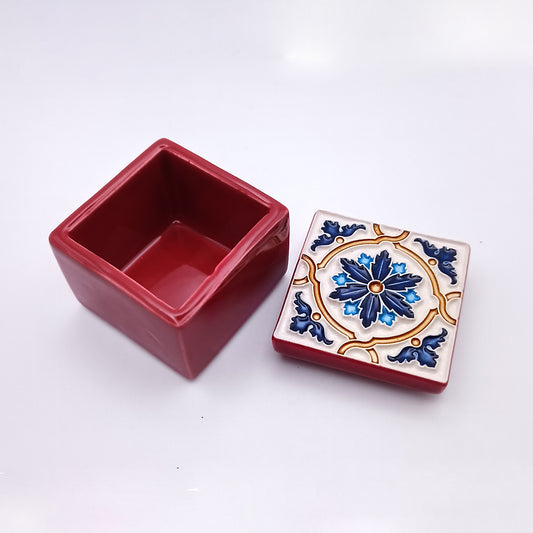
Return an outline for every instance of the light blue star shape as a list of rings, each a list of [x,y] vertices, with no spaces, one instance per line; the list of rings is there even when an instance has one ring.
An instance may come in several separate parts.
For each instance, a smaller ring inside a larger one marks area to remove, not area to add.
[[[347,315],[357,315],[359,312],[359,307],[357,302],[353,303],[347,302],[344,305],[344,314]]]
[[[383,312],[378,316],[379,321],[387,325],[388,326],[392,326],[393,323],[396,318],[396,314],[393,312],[388,312],[387,310],[383,310]]]
[[[340,286],[345,285],[348,281],[348,277],[346,273],[339,273],[339,274],[332,276],[332,278],[336,284],[336,285]]]
[[[405,292],[399,294],[402,294],[405,298],[408,303],[413,303],[421,300],[420,296],[418,295],[414,289],[410,289]]]
[[[368,269],[374,258],[364,253],[362,253],[357,260],[359,264],[366,266]]]
[[[406,264],[404,263],[392,263],[392,274],[404,274],[406,271]]]

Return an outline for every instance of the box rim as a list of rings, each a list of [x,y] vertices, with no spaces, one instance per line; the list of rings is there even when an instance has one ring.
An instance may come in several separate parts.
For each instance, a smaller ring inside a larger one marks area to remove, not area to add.
[[[180,326],[190,320],[209,298],[216,291],[231,277],[239,263],[258,246],[273,228],[289,214],[286,207],[258,189],[166,138],[161,138],[143,152],[56,227],[49,235],[50,245],[94,273],[98,275],[167,322],[175,326]],[[236,244],[190,297],[179,308],[175,308],[158,297],[119,269],[73,239],[69,234],[84,218],[88,216],[126,183],[144,166],[163,151],[167,151],[228,186],[241,192],[263,205],[268,210]]]

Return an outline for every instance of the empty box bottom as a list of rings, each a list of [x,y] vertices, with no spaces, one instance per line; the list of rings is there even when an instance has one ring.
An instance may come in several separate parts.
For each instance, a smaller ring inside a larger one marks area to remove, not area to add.
[[[156,296],[176,309],[182,306],[211,273],[230,250],[226,247],[178,221],[174,221],[156,238],[151,242],[123,268],[123,272],[143,286]]]

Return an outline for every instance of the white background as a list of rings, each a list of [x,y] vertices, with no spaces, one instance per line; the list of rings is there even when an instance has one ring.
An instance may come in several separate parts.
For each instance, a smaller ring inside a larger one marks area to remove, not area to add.
[[[0,376],[0,531],[5,532],[378,532],[525,531],[532,529],[532,393],[531,186],[533,166],[533,3],[514,1],[356,1],[48,2],[3,0],[0,5],[0,190],[2,237],[0,329],[2,337]],[[197,381],[187,381],[80,306],[71,294],[50,252],[47,233],[156,139],[164,135],[274,196],[291,210],[292,227],[289,273]],[[270,338],[299,249],[314,211],[318,208],[472,244],[471,261],[450,383],[441,396],[416,393],[284,358],[272,351]]]

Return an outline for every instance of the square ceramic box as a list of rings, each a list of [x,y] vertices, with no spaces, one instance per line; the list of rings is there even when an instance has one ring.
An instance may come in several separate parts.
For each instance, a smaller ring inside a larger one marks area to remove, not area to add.
[[[287,209],[269,196],[166,139],[160,139],[55,229],[49,236],[53,251],[71,288],[80,302],[180,373],[189,378],[197,376],[256,308],[286,271],[288,254],[289,222]]]
[[[441,392],[448,382],[469,257],[469,246],[464,243],[440,239],[357,220],[319,210],[315,215],[306,239],[273,336],[273,346],[282,354],[388,382],[430,392]]]

